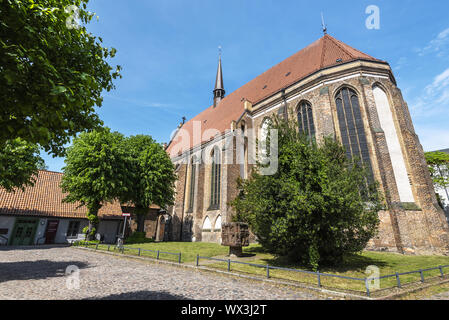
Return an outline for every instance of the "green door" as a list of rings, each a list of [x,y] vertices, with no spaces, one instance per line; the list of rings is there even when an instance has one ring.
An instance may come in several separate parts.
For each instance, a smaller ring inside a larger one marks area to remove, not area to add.
[[[17,219],[12,235],[10,243],[12,245],[20,246],[21,245],[33,245],[33,242],[36,231],[38,224],[38,219]]]

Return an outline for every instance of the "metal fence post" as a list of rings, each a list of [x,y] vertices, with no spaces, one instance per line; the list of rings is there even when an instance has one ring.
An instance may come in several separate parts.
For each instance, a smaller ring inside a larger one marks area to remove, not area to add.
[[[228,259],[228,264],[227,269],[229,273],[231,269],[231,261],[232,260]]]
[[[108,245],[108,250],[106,251],[110,251],[110,245]]]
[[[444,274],[442,266],[439,266],[440,273],[442,278],[444,278]]]
[[[197,254],[196,261],[196,265],[198,268],[199,264],[199,254]]]
[[[157,254],[157,260],[159,260],[160,251],[158,249]]]
[[[99,244],[97,242],[95,249],[96,250],[98,250],[98,246]]]
[[[179,258],[178,263],[181,264],[181,253],[179,253]]]
[[[269,269],[270,270],[268,263],[266,267],[267,275],[266,273],[267,278],[271,278],[270,277]]]
[[[368,278],[365,279],[366,292],[368,297],[370,297],[370,293],[369,282]]]
[[[401,288],[401,284],[400,280],[399,273],[396,272],[396,276],[397,284],[398,288]]]
[[[421,282],[425,283],[423,282],[425,282],[424,279],[423,271],[421,270],[419,270],[421,277]]]
[[[320,273],[321,272],[317,271],[317,275],[318,287],[322,288],[321,287],[321,282]]]
[[[141,256],[141,248],[138,248],[138,256]]]

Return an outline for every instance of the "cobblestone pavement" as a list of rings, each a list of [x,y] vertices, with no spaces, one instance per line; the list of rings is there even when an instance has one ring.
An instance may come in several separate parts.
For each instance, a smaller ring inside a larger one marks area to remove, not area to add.
[[[246,280],[188,269],[121,258],[79,249],[64,247],[43,247],[38,249],[30,248],[0,249],[0,299],[140,299],[163,300],[185,299],[228,300],[243,300],[247,299],[262,300],[296,300],[319,299],[318,295],[284,287],[278,287],[272,284]],[[65,276],[66,268],[71,265],[79,267],[79,289],[77,289],[76,271],[69,276]]]

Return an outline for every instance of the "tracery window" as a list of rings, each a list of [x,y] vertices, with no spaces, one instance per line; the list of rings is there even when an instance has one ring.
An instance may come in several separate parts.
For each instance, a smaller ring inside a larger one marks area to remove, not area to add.
[[[189,202],[188,209],[189,212],[193,212],[194,202],[195,185],[196,173],[196,159],[194,156],[191,161],[190,178],[189,198]]]
[[[355,91],[349,88],[343,88],[336,94],[336,102],[338,119],[342,142],[346,150],[347,157],[351,159],[358,158],[364,165],[368,167],[371,173],[371,179],[373,176],[371,162],[364,125],[361,112],[358,95]]]
[[[221,173],[221,169],[220,152],[218,148],[214,148],[211,155],[212,159],[211,178],[211,190],[210,205],[211,209],[218,209],[220,202]]]
[[[299,128],[300,132],[301,132],[307,135],[311,138],[315,138],[315,128],[314,124],[312,108],[311,104],[306,101],[302,101],[299,105],[297,111],[297,115]]]
[[[272,120],[268,118],[262,122],[260,134],[260,139],[259,141],[260,145],[259,147],[260,159],[263,164],[269,157],[270,139],[270,131],[272,124]]]

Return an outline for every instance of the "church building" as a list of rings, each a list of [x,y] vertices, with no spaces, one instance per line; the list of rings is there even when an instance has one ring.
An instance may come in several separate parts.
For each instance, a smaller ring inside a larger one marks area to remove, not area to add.
[[[371,240],[367,249],[413,254],[449,254],[449,226],[441,209],[438,205],[422,147],[415,132],[407,104],[404,100],[389,64],[354,48],[326,34],[321,38],[265,72],[227,96],[224,88],[221,56],[219,62],[213,98],[213,104],[195,117],[179,126],[167,148],[178,174],[175,205],[168,210],[171,220],[171,240],[214,242],[221,243],[221,223],[230,222],[234,213],[228,203],[237,196],[237,177],[247,178],[253,166],[251,147],[256,137],[262,140],[273,114],[297,117],[299,129],[314,137],[319,144],[328,135],[340,141],[346,150],[348,157],[359,157],[371,170],[374,177],[379,183],[386,200],[386,210],[379,212],[380,223],[378,236]]]

